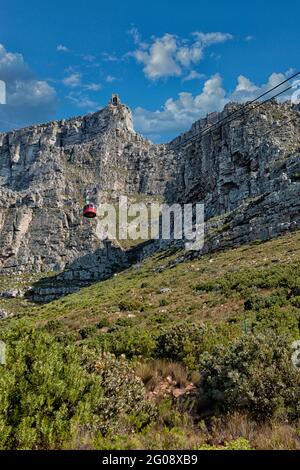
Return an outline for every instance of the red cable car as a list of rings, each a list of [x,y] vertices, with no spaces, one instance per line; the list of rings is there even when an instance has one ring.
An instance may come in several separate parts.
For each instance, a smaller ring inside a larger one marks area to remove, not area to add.
[[[94,204],[90,203],[89,203],[85,205],[83,209],[83,216],[87,218],[95,218],[97,214],[96,208]]]

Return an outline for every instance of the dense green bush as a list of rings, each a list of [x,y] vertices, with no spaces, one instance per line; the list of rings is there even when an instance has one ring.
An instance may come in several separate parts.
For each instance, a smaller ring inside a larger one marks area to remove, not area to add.
[[[100,329],[105,327],[109,327],[110,325],[110,321],[106,318],[104,318],[100,320],[96,325],[96,327]]]
[[[278,293],[268,296],[262,296],[258,295],[252,296],[248,299],[246,300],[244,304],[244,308],[246,311],[249,310],[254,310],[258,311],[265,308],[269,308],[273,306],[282,306],[286,304],[287,302],[287,294],[285,293]]]
[[[261,310],[257,313],[252,326],[254,334],[255,333],[263,332],[267,330],[271,330],[279,334],[285,334],[291,337],[291,340],[300,338],[300,310],[295,308],[287,309],[280,309],[276,307],[272,307],[272,308]]]
[[[132,318],[126,317],[119,317],[111,327],[110,330],[110,332],[117,330],[123,327],[129,327],[133,326],[133,322]]]
[[[97,333],[97,327],[94,325],[90,325],[80,329],[80,331],[79,332],[82,339],[86,339],[86,338],[95,336]]]
[[[198,284],[195,288],[196,291],[205,292],[221,292],[227,296],[235,294],[246,295],[257,289],[285,288],[292,288],[300,285],[300,280],[299,276],[300,268],[299,262],[294,264],[286,265],[281,264],[276,266],[251,269],[227,273],[224,277],[205,283]]]
[[[140,310],[143,304],[142,303],[142,302],[137,299],[131,298],[127,299],[123,299],[119,302],[118,306],[121,311],[133,311]]]
[[[57,320],[49,320],[46,324],[44,328],[46,328],[44,329],[50,333],[56,332],[61,328],[63,328],[63,324],[61,321]]]
[[[31,330],[23,325],[7,332],[5,338],[7,346],[7,364],[0,366],[0,448],[17,449],[29,449],[70,447],[80,433],[84,432],[94,436],[119,429],[125,422],[128,427],[130,415],[135,416],[130,425],[135,424],[141,428],[153,418],[155,411],[152,405],[145,401],[145,393],[142,381],[136,377],[132,369],[124,358],[116,359],[113,355],[92,353],[91,350],[79,349],[72,345],[59,342],[47,332],[39,330]]]
[[[296,296],[292,298],[291,299],[290,301],[291,305],[299,309],[300,309],[300,296],[298,296],[300,295]]]
[[[94,413],[96,406],[102,399],[101,383],[96,374],[89,374],[81,365],[79,357],[74,347],[56,342],[50,334],[23,328],[17,328],[9,333],[5,339],[7,346],[7,365],[1,366],[0,385],[0,448],[20,449],[48,448],[59,447],[76,433],[79,425],[83,425],[96,420]]]
[[[204,393],[220,411],[230,412],[236,410],[242,410],[250,413],[257,419],[264,419],[279,416],[295,416],[299,415],[300,372],[292,365],[290,341],[283,337],[270,332],[264,335],[251,336],[244,336],[233,343],[229,348],[219,347],[211,354],[202,359],[202,374],[201,387]]]
[[[156,348],[154,353],[157,358],[165,359],[176,362],[181,362],[192,371],[198,369],[201,357],[204,352],[208,352],[213,349],[215,344],[228,344],[232,339],[241,334],[241,329],[238,324],[234,325],[227,323],[221,323],[217,326],[207,323],[202,325],[196,324],[178,324],[168,328],[162,329],[156,338]]]
[[[171,328],[163,329],[156,339],[156,348],[155,353],[156,357],[173,361],[185,362],[186,356],[192,352],[194,357],[197,357],[198,361],[202,351],[203,339],[205,334],[205,330],[202,326],[194,325],[178,324]]]
[[[155,415],[155,409],[151,403],[145,400],[145,389],[142,380],[136,376],[134,370],[124,357],[117,359],[113,354],[107,353],[103,353],[100,358],[95,364],[94,369],[101,378],[101,382],[103,390],[103,398],[96,410],[101,417],[100,429],[104,434],[115,429],[120,430],[120,420],[127,420],[127,415],[134,416],[140,427],[148,424]]]
[[[142,328],[134,327],[124,327],[112,332],[107,335],[108,345],[109,350],[116,355],[119,356],[123,354],[129,359],[140,356],[145,357],[151,357],[153,353],[155,346],[155,341],[149,332]]]

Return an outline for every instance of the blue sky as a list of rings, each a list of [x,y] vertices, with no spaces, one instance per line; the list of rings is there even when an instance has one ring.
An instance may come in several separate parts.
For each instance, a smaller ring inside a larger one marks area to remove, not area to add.
[[[85,0],[87,1],[55,0],[42,2],[37,0],[0,0],[0,79],[6,83],[7,95],[6,104],[0,104],[0,130],[6,130],[34,123],[63,118],[94,111],[106,105],[112,93],[119,93],[122,101],[133,109],[135,129],[157,142],[166,141],[189,128],[191,123],[210,112],[221,109],[230,100],[243,101],[252,98],[299,69],[299,30],[300,4],[296,0],[276,1],[257,1],[215,0],[210,2],[196,0],[174,1],[155,0],[144,2],[134,0],[120,1]]]

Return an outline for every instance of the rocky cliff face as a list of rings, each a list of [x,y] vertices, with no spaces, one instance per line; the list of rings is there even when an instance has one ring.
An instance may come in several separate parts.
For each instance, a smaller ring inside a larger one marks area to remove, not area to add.
[[[170,145],[177,155],[176,178],[170,188],[170,195],[175,194],[175,187],[178,200],[183,201],[204,200],[208,217],[226,213],[236,208],[248,198],[254,198],[267,192],[271,192],[281,187],[281,183],[294,178],[295,174],[299,173],[300,129],[300,115],[296,107],[292,107],[289,103],[280,104],[271,101],[257,108],[253,105],[245,113],[240,105],[232,103],[227,105],[221,114],[215,113],[195,123],[192,127],[191,131],[174,140]],[[205,128],[220,120],[224,120],[222,126],[213,127],[210,133],[205,132]],[[235,119],[227,124],[226,117],[235,112]],[[194,139],[192,143],[188,142],[190,138]]]
[[[171,142],[169,146],[176,155],[176,175],[172,182],[167,184],[167,193],[169,198],[175,197],[179,202],[203,201],[205,206],[206,222],[206,241],[203,252],[250,242],[254,240],[264,240],[280,235],[286,231],[300,228],[300,108],[288,102],[280,104],[275,101],[270,101],[259,107],[255,103],[245,111],[241,105],[231,103],[226,106],[222,113],[214,113],[195,123],[189,131]],[[211,133],[205,130],[221,119],[224,125],[211,128]],[[225,119],[230,113],[235,113],[233,118]]]
[[[163,194],[166,183],[172,175],[173,169],[166,146],[162,145],[157,146],[144,139],[133,131],[131,113],[127,107],[119,103],[115,107],[111,104],[99,112],[82,117],[65,120],[0,134],[0,273],[8,273],[18,271],[60,270],[69,262],[101,249],[107,254],[108,245],[97,237],[95,222],[87,221],[82,218],[82,207],[86,190],[91,190],[96,201],[107,197],[126,193]]]
[[[85,116],[0,134],[0,274],[20,271],[36,271],[63,270],[67,264],[73,266],[73,271],[68,270],[68,278],[94,279],[107,276],[111,271],[126,265],[129,259],[120,248],[98,238],[95,221],[85,221],[81,215],[85,189],[91,189],[97,202],[123,194],[138,194],[164,197],[170,202],[204,202],[207,221],[207,240],[204,250],[271,237],[300,226],[300,157],[300,114],[298,109],[289,104],[270,102],[247,113],[238,112],[234,120],[207,132],[207,127],[234,111],[241,111],[241,105],[228,104],[221,114],[215,113],[195,123],[190,130],[167,145],[154,145],[133,131],[130,109],[121,104],[110,104],[101,111]]]

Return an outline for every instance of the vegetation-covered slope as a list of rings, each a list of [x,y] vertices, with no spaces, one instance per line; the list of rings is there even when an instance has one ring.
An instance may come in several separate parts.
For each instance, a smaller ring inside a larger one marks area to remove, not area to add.
[[[0,320],[0,335],[7,345],[7,364],[1,366],[0,391],[0,445],[4,448],[204,448],[215,446],[222,448],[299,448],[299,373],[291,362],[291,343],[300,337],[300,231],[273,240],[207,255],[195,260],[181,262],[181,252],[163,252],[105,281],[96,283],[62,299],[45,304],[34,304],[21,297],[0,299],[0,310],[8,316]],[[1,290],[23,289],[37,281],[37,277],[22,275],[10,279],[2,277],[0,281]]]

